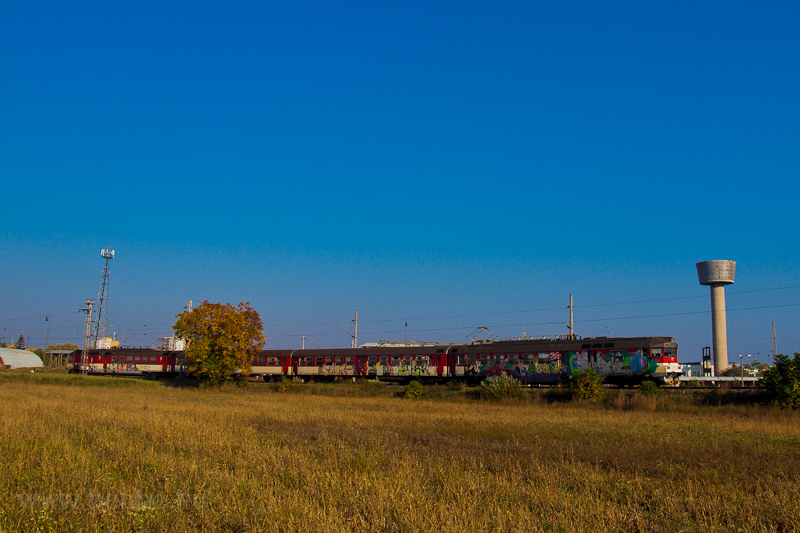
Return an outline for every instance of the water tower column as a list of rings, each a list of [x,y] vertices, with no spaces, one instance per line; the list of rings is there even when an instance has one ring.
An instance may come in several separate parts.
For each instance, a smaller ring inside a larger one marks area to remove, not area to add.
[[[720,284],[715,284],[710,287],[711,295],[712,323],[712,335],[715,366],[718,375],[728,367],[727,332],[725,293],[724,285]]]

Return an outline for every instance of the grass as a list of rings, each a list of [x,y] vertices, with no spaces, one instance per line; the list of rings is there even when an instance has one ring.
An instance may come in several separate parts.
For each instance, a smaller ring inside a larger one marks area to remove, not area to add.
[[[800,420],[798,413],[735,404],[706,406],[693,395],[654,398],[620,393],[600,402],[568,402],[553,392],[531,392],[521,401],[500,403],[477,400],[472,389],[425,386],[422,398],[403,399],[403,387],[368,383],[297,386],[281,395],[272,383],[207,390],[163,386],[156,381],[109,387],[117,378],[60,377],[61,382],[38,382],[0,372],[0,531],[318,531],[333,532],[712,531],[797,531],[800,520]]]

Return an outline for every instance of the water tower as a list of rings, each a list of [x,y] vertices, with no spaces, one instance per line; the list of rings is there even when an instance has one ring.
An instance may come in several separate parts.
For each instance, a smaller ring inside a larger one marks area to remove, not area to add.
[[[719,375],[729,367],[728,361],[726,317],[725,292],[724,285],[734,284],[736,263],[730,260],[712,260],[695,263],[700,284],[710,286],[712,315],[713,353],[715,375]]]

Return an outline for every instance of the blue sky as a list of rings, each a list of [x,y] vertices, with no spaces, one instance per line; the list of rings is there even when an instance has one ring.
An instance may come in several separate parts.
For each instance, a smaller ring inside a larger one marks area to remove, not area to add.
[[[148,345],[166,334],[187,301],[250,302],[264,320],[268,348],[299,347],[305,334],[312,346],[348,346],[354,310],[359,309],[359,342],[401,338],[424,340],[463,341],[475,326],[490,326],[502,336],[565,334],[566,304],[574,293],[576,332],[585,335],[670,335],[680,343],[681,360],[693,360],[711,342],[709,289],[698,285],[694,263],[712,258],[738,261],[737,283],[728,288],[729,353],[769,353],[772,321],[776,324],[779,352],[800,351],[800,252],[796,207],[800,175],[800,6],[794,2],[491,2],[137,2],[30,2],[0,6],[0,173],[3,185],[0,333],[8,343],[22,333],[35,345],[44,344],[46,314],[52,316],[50,342],[77,341],[82,332],[82,301],[97,297],[102,267],[100,248],[114,248],[108,311],[111,329],[128,345]]]

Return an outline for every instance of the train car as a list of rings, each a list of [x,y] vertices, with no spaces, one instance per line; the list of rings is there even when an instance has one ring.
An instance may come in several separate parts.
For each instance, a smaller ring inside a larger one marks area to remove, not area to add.
[[[606,382],[620,384],[636,384],[646,379],[667,383],[680,376],[681,372],[677,358],[677,344],[672,337],[611,338],[601,337],[580,339],[553,339],[506,341],[456,346],[451,348],[451,374],[466,381],[475,381],[491,375],[511,375],[524,383],[537,384],[556,383],[568,380],[570,376],[585,369],[591,368],[603,375]]]
[[[450,377],[447,356],[450,345],[429,344],[416,346],[394,346],[339,349],[318,349],[296,350],[292,358],[294,375],[302,379],[321,380],[331,380],[337,377],[361,377],[394,380],[420,379],[425,380],[443,380]]]
[[[294,350],[269,350],[260,352],[251,362],[251,369],[250,376],[258,377],[262,377],[266,382],[284,376],[291,377],[296,375],[293,359]]]
[[[86,350],[85,359],[81,350],[74,351],[70,356],[71,371],[76,373],[126,375],[138,376],[143,375],[164,375],[178,373],[183,362],[183,352],[156,350],[148,348],[112,348],[114,349]]]

